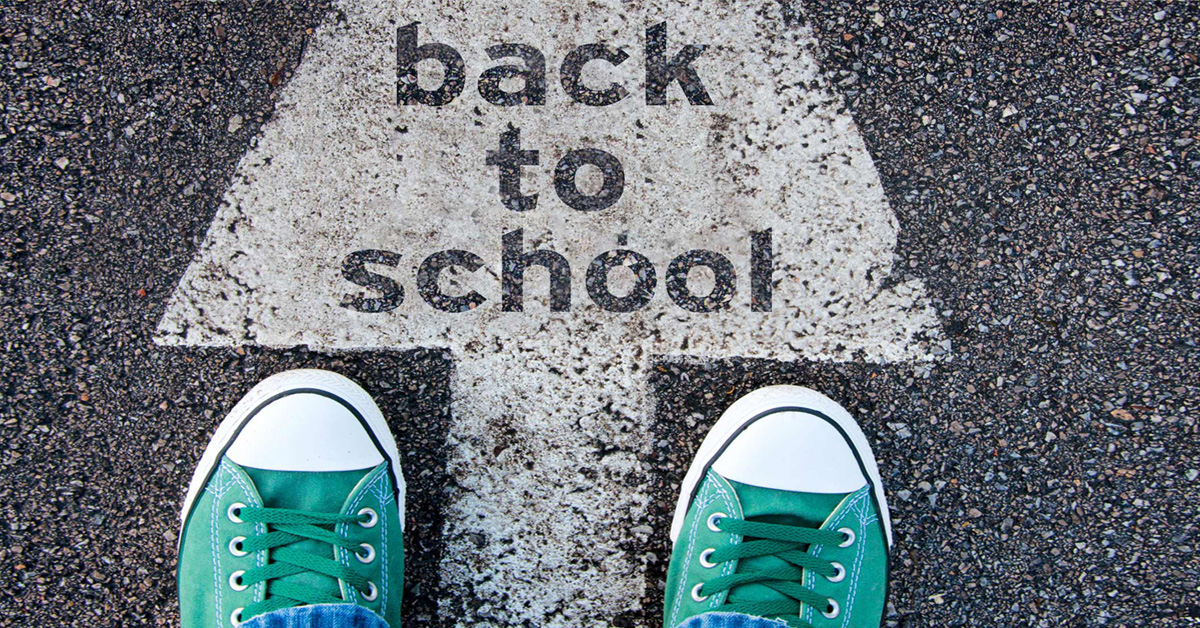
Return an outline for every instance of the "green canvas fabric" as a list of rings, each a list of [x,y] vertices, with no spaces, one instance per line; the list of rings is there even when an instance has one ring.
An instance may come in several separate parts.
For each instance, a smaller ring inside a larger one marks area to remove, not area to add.
[[[734,490],[743,506],[743,518],[756,521],[821,529],[826,518],[845,498],[846,494],[808,494],[761,488],[735,482],[727,481]],[[781,594],[762,584],[753,583],[736,588],[730,595],[730,602],[755,601],[781,599]],[[743,569],[767,569],[787,566],[787,562],[773,556],[759,556],[740,560]]]
[[[369,529],[354,523],[342,523],[332,527],[333,532],[356,544],[369,542],[376,550],[375,559],[366,565],[346,549],[306,538],[287,547],[332,559],[377,585],[379,593],[374,601],[366,601],[352,586],[323,574],[307,572],[270,580],[272,588],[284,582],[299,584],[368,608],[383,617],[391,626],[398,627],[403,577],[403,540],[391,475],[385,463],[371,469],[340,472],[286,472],[244,468],[224,457],[195,502],[181,537],[178,575],[181,621],[183,628],[231,627],[233,611],[261,602],[268,596],[267,582],[256,583],[239,592],[230,585],[230,575],[239,570],[246,571],[269,564],[272,550],[253,551],[239,558],[228,547],[235,536],[253,537],[269,532],[266,523],[235,523],[227,516],[231,504],[347,515],[354,515],[366,507],[378,512],[379,522]]]
[[[887,564],[886,541],[869,486],[848,494],[811,494],[769,489],[731,482],[710,469],[695,494],[672,553],[664,599],[664,626],[672,628],[691,617],[741,604],[791,599],[767,585],[756,582],[733,587],[698,602],[691,597],[694,586],[727,576],[789,566],[787,562],[773,555],[728,560],[706,568],[699,559],[703,550],[740,545],[746,541],[738,534],[711,531],[707,524],[711,515],[721,512],[734,518],[765,523],[833,531],[844,527],[855,531],[855,542],[845,549],[828,543],[805,546],[809,556],[843,564],[847,576],[837,583],[807,568],[798,584],[823,597],[833,598],[841,606],[838,616],[830,620],[808,604],[795,603],[799,616],[768,615],[798,626],[810,625],[816,628],[878,627],[886,600]]]
[[[733,487],[723,478],[710,471],[700,486],[689,509],[672,554],[664,596],[664,627],[673,628],[688,618],[701,613],[719,610],[728,594],[723,592],[713,595],[703,602],[696,602],[691,597],[691,590],[697,584],[716,577],[734,573],[737,563],[732,561],[710,568],[703,567],[699,562],[699,556],[705,549],[740,544],[741,536],[711,531],[706,523],[711,515],[722,513],[738,518],[743,518],[741,504]]]
[[[839,561],[847,570],[847,575],[841,582],[833,583],[810,572],[806,573],[803,585],[839,602],[841,609],[840,616],[833,620],[827,619],[806,604],[801,618],[818,628],[829,626],[856,627],[861,626],[874,628],[880,625],[886,603],[888,566],[888,550],[885,536],[870,487],[865,487],[845,497],[821,528],[833,531],[845,527],[855,531],[856,541],[851,547],[841,548],[835,545],[823,545],[809,550],[812,555],[829,560]]]
[[[345,582],[341,583],[344,600],[375,610],[393,628],[400,628],[400,615],[404,578],[404,552],[402,522],[398,516],[393,483],[386,464],[381,464],[365,477],[348,497],[341,511],[345,514],[354,514],[367,506],[380,514],[380,522],[374,528],[364,528],[355,524],[341,524],[334,529],[337,533],[357,543],[370,543],[377,548],[377,559],[368,565],[363,565],[350,551],[339,548],[335,557],[344,565],[354,567],[378,585],[380,593],[375,601],[367,601]]]
[[[314,473],[255,469],[251,467],[240,467],[251,480],[263,502],[271,507],[319,512],[341,512],[345,499],[365,476],[366,470]],[[289,582],[304,585],[341,598],[340,586],[336,580],[318,573],[306,572],[278,579],[279,582]],[[292,548],[311,553],[329,553],[331,546],[312,539],[292,544]]]
[[[259,553],[237,558],[229,551],[228,544],[236,536],[249,536],[248,531],[254,534],[264,534],[267,530],[264,524],[235,524],[228,519],[227,510],[231,504],[243,503],[249,506],[262,506],[262,501],[248,476],[238,465],[223,459],[210,478],[203,492],[196,501],[186,523],[181,540],[178,567],[181,625],[186,628],[211,628],[232,626],[232,611],[263,600],[265,596],[265,584],[258,584],[240,592],[234,591],[228,583],[229,576],[237,570],[247,570],[265,565],[267,558]]]

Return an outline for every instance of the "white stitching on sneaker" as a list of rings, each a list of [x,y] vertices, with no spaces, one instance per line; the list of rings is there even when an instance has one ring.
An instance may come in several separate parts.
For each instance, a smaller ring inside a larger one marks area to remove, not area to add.
[[[677,588],[671,621],[665,623],[674,626],[680,623],[677,619],[680,608],[687,585],[686,578],[681,578],[680,584]],[[690,564],[695,546],[695,533],[700,521],[699,517],[694,519],[687,537],[687,550],[684,560],[685,565]],[[694,502],[692,507],[701,510],[705,510],[717,497],[716,493],[704,497],[702,501]]]
[[[846,628],[849,624],[851,618],[858,585],[862,571],[861,566],[865,553],[859,549],[856,549],[854,562],[852,568],[853,572],[850,581],[844,608],[842,610],[842,627]],[[851,513],[859,515],[860,519],[864,509],[862,504],[869,503],[870,486],[864,488],[848,499],[836,518],[830,520],[828,527],[840,526]],[[812,555],[818,556],[825,547],[820,545]],[[805,607],[810,617],[814,616],[813,608]]]
[[[244,492],[247,505],[251,507],[262,507],[263,503],[251,486],[247,478],[243,478],[235,469],[229,468],[230,476]],[[260,603],[265,597],[266,581],[254,584],[253,600]],[[257,536],[267,533],[266,524],[259,522],[254,522],[254,529]],[[257,567],[263,567],[265,559],[265,552],[256,552],[255,562]]]
[[[736,513],[740,510],[736,501],[736,496],[732,495],[726,489],[722,481],[715,481],[718,493],[724,501],[724,506],[728,509]],[[728,596],[729,591],[724,591],[713,596],[709,603],[709,607],[715,609],[719,607],[725,600]],[[732,574],[736,568],[734,561],[726,561],[722,564],[721,573],[722,577]],[[737,545],[740,541],[738,535],[730,534],[727,545],[732,546]],[[734,516],[734,513],[728,516]]]
[[[367,486],[364,485],[363,489],[344,510],[347,512],[355,512],[362,500],[366,492]],[[335,548],[335,555],[340,563],[346,567],[350,567],[348,552],[342,548]],[[341,536],[346,536],[350,524],[346,523],[342,523],[335,526],[335,531]],[[357,590],[352,587],[348,586],[347,591],[351,599],[346,601],[351,601],[358,596]]]
[[[345,510],[347,512],[355,512],[367,491],[365,485],[363,488]],[[340,563],[346,567],[350,567],[348,552],[343,548],[335,548],[335,555]],[[346,589],[349,597],[348,602],[353,602],[358,596],[358,592],[353,586],[347,586]],[[350,524],[346,523],[336,525],[335,529],[339,535],[345,537]]]
[[[223,462],[214,475],[211,486],[204,489],[214,496],[210,512],[210,537],[212,568],[214,580],[216,625],[221,625],[224,621],[222,610],[222,593],[219,556],[217,548],[219,544],[217,531],[220,509],[218,505],[227,488],[222,481],[225,471]]]
[[[864,548],[860,547],[855,550],[854,570],[844,610],[843,628],[849,626],[862,570],[861,566],[865,557]],[[864,512],[869,504],[869,500],[865,499],[867,494],[863,492],[864,498],[855,503],[855,509],[860,522],[857,536],[865,538],[867,519]]]
[[[735,499],[730,496],[719,479],[712,481],[715,491],[701,499],[694,502],[691,507],[700,510],[705,510],[719,498],[724,499],[723,504],[736,513],[740,510]],[[690,564],[696,549],[696,535],[702,518],[695,518],[687,536],[687,551],[684,556],[684,565]],[[688,590],[686,578],[682,578],[676,592],[671,621],[667,625],[679,625],[678,616],[684,595]],[[720,594],[709,597],[709,607],[714,608],[727,597],[727,591]],[[722,575],[727,575],[736,567],[728,560],[722,567]],[[731,546],[737,544],[736,535],[731,535],[729,542]],[[707,474],[699,486],[707,486]]]
[[[849,496],[836,516],[830,519],[825,527],[834,528],[840,525],[851,512],[859,513],[863,512],[859,507],[870,495],[870,485]],[[848,626],[858,581],[861,571],[861,563],[863,556],[863,552],[857,551],[852,575],[843,616],[842,628]],[[801,618],[810,623],[814,622],[815,610],[809,605],[804,603]],[[805,576],[802,584],[807,588],[814,588],[816,576],[812,570],[805,570]],[[819,557],[823,552],[826,546],[820,545],[810,550],[810,554],[814,557]]]
[[[388,530],[387,517],[380,515],[381,532],[380,549],[380,566],[382,591],[379,595],[380,603],[379,609],[381,613],[385,612],[388,593],[388,544]],[[381,511],[384,507],[383,502],[385,472],[388,468],[384,464],[378,471],[372,483],[372,488],[377,500],[381,505]]]
[[[382,491],[382,480],[387,470],[386,465],[382,465],[364,477],[366,481],[354,499],[344,510],[348,512],[356,512],[364,497],[372,495],[379,501],[381,510],[384,505],[380,495],[386,491]],[[379,514],[381,539],[379,552],[381,575],[381,591],[378,595],[381,615],[386,608],[388,589],[388,567],[387,519],[383,514]],[[349,550],[341,549],[336,549],[335,553],[340,563],[349,568],[350,564]],[[350,523],[342,523],[335,526],[335,532],[342,536],[346,536]],[[347,587],[352,602],[359,597],[359,592],[353,587]]]

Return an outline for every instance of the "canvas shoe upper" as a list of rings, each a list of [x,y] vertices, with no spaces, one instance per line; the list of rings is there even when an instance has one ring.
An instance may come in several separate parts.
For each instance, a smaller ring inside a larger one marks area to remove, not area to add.
[[[713,612],[731,612],[779,620],[793,627],[878,627],[885,606],[891,529],[887,506],[873,454],[856,422],[840,405],[813,390],[792,386],[774,386],[757,390],[738,400],[722,415],[703,442],[685,478],[670,532],[673,548],[664,598],[664,626],[673,628],[692,616]]]
[[[204,453],[191,482],[182,512],[178,573],[181,625],[185,628],[229,628],[273,610],[306,604],[351,603],[366,607],[397,627],[403,584],[404,483],[395,442],[379,410],[365,391],[344,376],[317,370],[294,370],[274,375],[255,386],[224,419]]]

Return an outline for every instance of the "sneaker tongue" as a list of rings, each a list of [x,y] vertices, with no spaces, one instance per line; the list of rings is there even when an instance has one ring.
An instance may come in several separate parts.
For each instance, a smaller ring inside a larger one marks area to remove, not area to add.
[[[799,526],[818,529],[849,494],[835,494],[803,493],[757,487],[732,481],[728,481],[737,494],[745,519],[765,523]],[[729,603],[788,600],[789,598],[769,587],[761,584],[749,584],[732,589],[727,599]],[[738,564],[737,573],[782,567],[790,564],[774,555],[743,559]]]
[[[337,513],[341,511],[347,498],[371,469],[330,472],[307,472],[267,470],[242,467],[248,476],[252,479],[266,507],[302,510],[326,513]],[[279,579],[280,583],[286,581],[302,585],[340,597],[341,593],[338,580],[318,573],[306,572]],[[334,558],[332,545],[307,539],[288,546],[294,549],[319,555],[323,557]]]

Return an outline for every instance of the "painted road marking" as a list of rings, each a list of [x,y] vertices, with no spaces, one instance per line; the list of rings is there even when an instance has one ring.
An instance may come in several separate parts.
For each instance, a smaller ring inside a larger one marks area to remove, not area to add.
[[[342,0],[315,34],[276,111],[242,161],[196,260],[188,267],[158,329],[161,344],[295,346],[346,349],[448,347],[456,357],[452,469],[461,491],[449,507],[444,578],[448,610],[463,596],[495,600],[491,622],[550,626],[601,622],[636,602],[642,586],[643,557],[626,555],[618,546],[647,508],[638,454],[650,446],[645,372],[653,355],[883,361],[924,359],[940,332],[920,281],[890,281],[897,226],[868,153],[840,98],[818,71],[813,33],[782,5],[620,1],[485,3]]]

